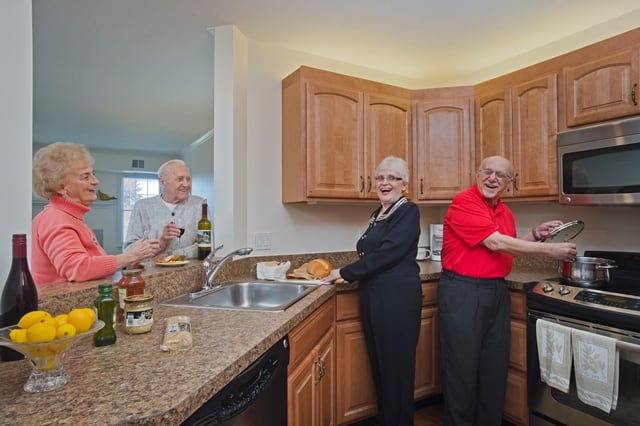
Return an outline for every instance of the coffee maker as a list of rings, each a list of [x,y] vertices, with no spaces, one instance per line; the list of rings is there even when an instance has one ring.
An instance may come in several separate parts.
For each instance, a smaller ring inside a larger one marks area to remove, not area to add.
[[[430,224],[430,242],[431,256],[431,260],[440,262],[441,258],[441,255],[443,239],[443,224]]]

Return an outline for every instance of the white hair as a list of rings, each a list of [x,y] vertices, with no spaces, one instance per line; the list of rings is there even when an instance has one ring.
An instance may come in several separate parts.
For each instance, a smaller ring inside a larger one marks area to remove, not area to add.
[[[184,166],[188,168],[183,160],[179,159],[171,159],[162,164],[158,169],[158,177],[163,178],[165,177],[164,173],[167,166],[171,165],[172,164],[179,164]]]

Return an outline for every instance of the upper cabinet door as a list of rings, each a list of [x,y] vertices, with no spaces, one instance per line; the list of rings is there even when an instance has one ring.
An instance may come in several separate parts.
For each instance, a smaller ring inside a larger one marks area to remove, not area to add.
[[[557,188],[556,139],[558,126],[557,121],[557,74],[555,73],[512,87],[512,140],[514,172],[513,189],[514,195],[520,197],[557,195]]]
[[[476,99],[476,132],[475,155],[475,165],[477,170],[483,158],[498,155],[512,160],[511,128],[511,90],[502,86],[489,86],[478,89]],[[513,196],[513,188],[509,185],[502,196],[507,197]]]
[[[307,159],[307,197],[358,198],[364,187],[365,173],[363,169],[363,92],[346,88],[307,82]]]
[[[471,116],[472,100],[469,96],[449,99],[438,99],[417,102],[415,107],[416,119],[416,136],[415,140],[416,164],[416,172],[417,200],[449,200],[471,184],[472,166],[472,127]]]
[[[640,76],[640,56],[638,48],[625,50],[613,55],[579,65],[565,67],[563,72],[566,86],[566,97],[565,101],[566,115],[566,125],[570,127],[593,123],[640,113],[638,87]]]
[[[378,199],[374,178],[375,167],[387,156],[397,156],[407,161],[408,167],[412,171],[411,144],[411,104],[410,99],[381,94],[365,94],[365,103],[364,152],[366,176],[363,177],[365,182],[364,198]]]

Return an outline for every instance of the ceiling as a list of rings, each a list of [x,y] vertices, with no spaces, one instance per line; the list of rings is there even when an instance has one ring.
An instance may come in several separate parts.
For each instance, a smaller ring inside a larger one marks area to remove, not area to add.
[[[210,132],[213,119],[213,39],[207,28],[232,24],[249,39],[377,70],[418,82],[425,87],[475,83],[474,73],[608,21],[639,10],[637,0],[469,0],[447,1],[419,0],[87,0],[32,0],[34,43],[34,143],[47,143],[60,140],[80,142],[90,147],[177,153]]]

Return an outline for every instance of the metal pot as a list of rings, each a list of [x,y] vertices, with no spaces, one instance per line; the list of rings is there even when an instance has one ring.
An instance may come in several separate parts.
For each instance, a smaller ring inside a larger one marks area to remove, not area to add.
[[[559,262],[559,269],[558,271],[561,275],[562,280],[570,284],[577,285],[583,287],[597,288],[605,286],[609,284],[611,280],[611,276],[609,270],[613,268],[618,268],[614,261],[609,259],[589,257],[577,257],[572,261],[563,261]]]

